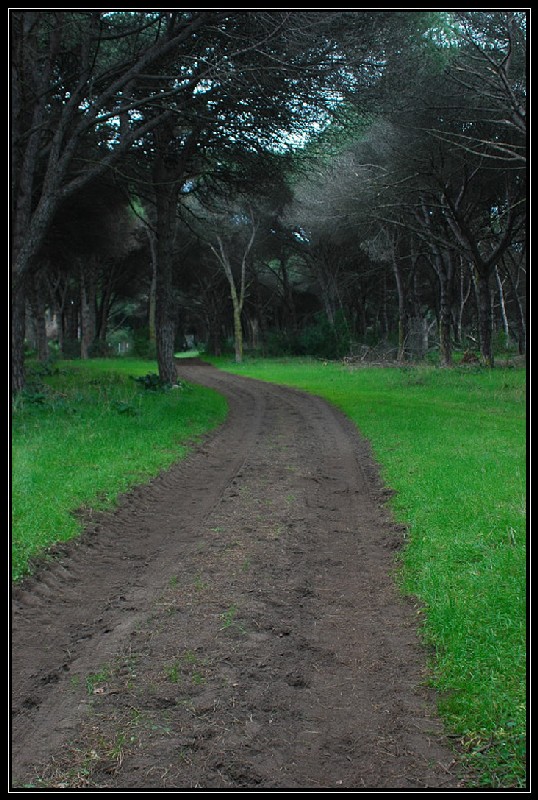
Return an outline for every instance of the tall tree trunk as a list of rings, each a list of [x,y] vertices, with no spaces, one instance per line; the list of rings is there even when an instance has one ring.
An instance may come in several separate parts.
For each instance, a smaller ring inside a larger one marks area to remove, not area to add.
[[[291,329],[292,333],[296,335],[297,329],[297,320],[293,292],[289,277],[286,259],[284,256],[280,258],[281,276],[283,291],[284,322],[283,327],[287,330]]]
[[[251,234],[243,252],[241,260],[241,268],[239,284],[239,290],[237,288],[230,261],[222,240],[220,236],[217,236],[218,250],[211,245],[212,250],[223,269],[229,284],[233,310],[234,344],[236,363],[242,363],[243,357],[243,334],[241,317],[245,298],[246,286],[246,269],[248,256],[254,242],[257,226],[253,223]]]
[[[494,271],[499,297],[499,304],[505,339],[505,346],[508,347],[510,343],[510,332],[508,319],[506,311],[505,297],[504,292],[503,283],[500,276],[498,266],[496,266]]]
[[[37,353],[38,360],[42,363],[48,361],[49,353],[45,317],[46,311],[43,293],[43,287],[39,285],[37,275],[30,275],[28,297],[31,313],[31,322],[33,327],[35,339],[35,346]]]
[[[235,362],[238,364],[242,363],[243,359],[243,334],[241,316],[241,311],[239,303],[238,304],[237,300],[233,302],[233,313],[234,335]]]
[[[193,130],[181,149],[175,140],[172,121],[169,119],[155,131],[156,150],[153,168],[153,186],[156,202],[156,236],[153,266],[155,279],[155,322],[156,352],[160,379],[164,384],[173,385],[177,382],[177,374],[174,356],[175,342],[178,317],[174,296],[173,275],[174,249],[177,215],[178,193],[185,174],[186,166],[196,146],[198,132]]]
[[[102,291],[102,295],[97,322],[97,334],[99,342],[99,354],[104,355],[107,351],[107,346],[108,324],[113,295],[113,269],[104,276],[104,285]]]
[[[490,367],[494,367],[494,360],[492,334],[492,314],[491,301],[490,272],[487,270],[481,270],[475,269],[475,279],[477,296],[478,318],[478,323],[481,359],[484,366]]]
[[[504,272],[507,278],[515,305],[516,311],[516,324],[518,335],[518,351],[520,355],[526,355],[526,330],[525,307],[525,297],[520,294],[517,283],[509,266],[505,262],[504,267]],[[513,258],[509,259],[514,262]]]
[[[457,298],[454,297],[453,309],[454,331],[454,338],[457,346],[462,347],[463,335],[462,322],[463,318],[464,308],[470,294],[472,286],[472,279],[470,275],[467,266],[460,260],[458,276],[458,285]],[[468,277],[468,283],[466,288],[465,284],[465,276],[466,272]]]
[[[222,321],[220,313],[212,308],[205,313],[205,321],[207,333],[207,344],[209,353],[215,356],[220,356],[222,353]]]
[[[205,327],[205,334],[207,341],[207,346],[210,354],[220,356],[222,352],[222,337],[223,321],[222,304],[223,292],[221,291],[222,283],[215,276],[215,280],[211,278],[201,286],[201,292],[203,299],[203,316]]]
[[[400,363],[406,360],[406,350],[409,333],[409,316],[407,304],[406,291],[403,278],[396,255],[394,255],[392,261],[392,265],[396,283],[398,299],[398,350],[397,359]]]
[[[164,161],[157,156],[154,174],[155,178],[156,206],[157,212],[155,253],[156,257],[155,286],[155,320],[156,352],[160,379],[164,384],[173,385],[178,381],[174,356],[174,348],[177,318],[173,295],[173,248],[175,236],[177,185],[173,182],[166,182],[166,169]]]
[[[95,266],[93,262],[88,261],[84,264],[81,264],[80,273],[80,304],[81,326],[81,359],[89,359],[91,356],[96,333],[96,305]]]
[[[11,303],[11,311],[12,315],[11,324],[11,388],[13,396],[24,389],[25,381],[24,352],[25,330],[25,314],[26,300],[23,281],[21,281],[14,288],[12,292]]]
[[[259,346],[260,332],[260,328],[259,321],[257,317],[254,316],[249,319],[249,323],[251,335],[251,342],[250,346],[254,351],[258,350]]]
[[[147,226],[146,230],[150,246],[151,260],[151,278],[149,294],[148,315],[149,342],[155,346],[156,338],[156,295],[157,273],[157,257],[156,238],[154,232]]]
[[[80,298],[68,300],[65,307],[63,318],[64,333],[62,355],[68,358],[80,357],[80,343],[79,338],[80,328],[79,324]]]
[[[440,358],[442,366],[450,366],[452,362],[452,353],[451,336],[452,322],[451,303],[450,278],[442,268],[438,272],[440,288],[440,302],[439,325],[440,347]]]
[[[158,320],[156,343],[158,368],[160,380],[165,384],[171,386],[175,384],[177,380],[177,375],[174,357],[174,343],[176,328],[174,322],[170,318],[168,314],[165,314],[162,320]]]
[[[177,380],[177,374],[174,356],[174,347],[177,324],[177,316],[173,296],[172,265],[172,257],[171,246],[174,238],[172,230],[159,226],[159,237],[157,245],[159,267],[156,274],[155,301],[155,331],[156,353],[160,380],[167,385],[174,385]]]
[[[439,327],[440,349],[440,361],[442,366],[450,366],[452,362],[452,346],[451,337],[453,320],[452,316],[454,267],[451,253],[445,249],[441,249],[436,243],[431,246],[433,257],[433,267],[439,281]]]
[[[12,342],[11,361],[12,365],[11,384],[12,395],[20,392],[24,387],[25,379],[24,358],[25,312],[26,282],[35,262],[35,255],[44,238],[49,223],[52,217],[52,211],[53,203],[40,203],[34,214],[31,226],[25,202],[15,205],[12,256],[12,271],[13,277],[12,290]],[[30,186],[25,190],[30,192]]]

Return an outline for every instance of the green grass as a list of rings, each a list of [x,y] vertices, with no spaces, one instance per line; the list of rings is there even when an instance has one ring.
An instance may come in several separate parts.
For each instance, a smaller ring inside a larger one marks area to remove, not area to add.
[[[100,509],[110,507],[121,493],[136,484],[143,483],[186,455],[190,444],[225,418],[227,404],[221,396],[202,387],[192,386],[164,391],[148,391],[130,376],[142,377],[156,372],[156,363],[131,359],[96,359],[88,362],[59,362],[53,374],[41,376],[38,383],[30,379],[28,389],[15,401],[12,418],[12,577],[16,580],[29,571],[33,559],[44,554],[51,545],[72,538],[80,532],[80,524],[73,513],[80,509]]]
[[[396,518],[408,526],[407,544],[401,556],[398,577],[403,591],[420,599],[422,633],[431,653],[431,682],[439,692],[441,713],[450,732],[464,747],[468,767],[475,771],[477,785],[498,788],[525,786],[526,672],[526,394],[524,369],[438,368],[350,368],[337,364],[303,360],[253,360],[237,366],[221,358],[217,366],[243,375],[297,387],[323,397],[340,407],[370,441],[385,483],[397,491],[392,503]]]

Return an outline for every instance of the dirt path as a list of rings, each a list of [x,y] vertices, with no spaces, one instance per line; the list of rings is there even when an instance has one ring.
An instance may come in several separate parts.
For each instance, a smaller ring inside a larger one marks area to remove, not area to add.
[[[181,463],[146,486],[127,494],[118,510],[94,519],[79,542],[58,548],[58,557],[13,591],[12,672],[12,786],[127,789],[297,789],[310,790],[440,788],[459,787],[452,755],[434,715],[432,697],[424,687],[426,654],[417,640],[415,609],[399,597],[390,576],[398,533],[391,523],[367,446],[349,421],[317,397],[228,375],[195,362],[181,365],[182,377],[220,390],[230,401],[228,422]]]

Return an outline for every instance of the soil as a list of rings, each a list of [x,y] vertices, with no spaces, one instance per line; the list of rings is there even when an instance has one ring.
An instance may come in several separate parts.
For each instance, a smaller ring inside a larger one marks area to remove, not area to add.
[[[387,498],[367,443],[349,420],[322,400],[297,391],[226,374],[200,362],[180,362],[179,377],[217,389],[227,397],[230,409],[226,423],[194,447],[187,458],[151,482],[124,495],[115,511],[87,515],[81,538],[55,548],[34,575],[12,588],[12,789],[55,788],[122,790],[299,790],[440,789],[461,788],[457,758],[435,712],[436,697],[427,686],[427,653],[417,633],[419,608],[399,594],[394,577],[395,556],[403,535],[386,506]]]

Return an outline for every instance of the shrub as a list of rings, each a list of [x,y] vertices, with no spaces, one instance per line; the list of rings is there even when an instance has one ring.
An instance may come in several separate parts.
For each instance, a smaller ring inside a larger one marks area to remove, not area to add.
[[[160,378],[158,374],[154,373],[147,373],[146,375],[137,377],[133,377],[133,380],[140,384],[147,390],[154,391],[158,391],[167,388],[167,386]]]
[[[324,314],[319,314],[315,317],[314,322],[303,330],[298,339],[300,350],[299,355],[311,355],[329,359],[341,358],[350,352],[352,340],[351,331],[343,312],[338,312],[333,325]]]

